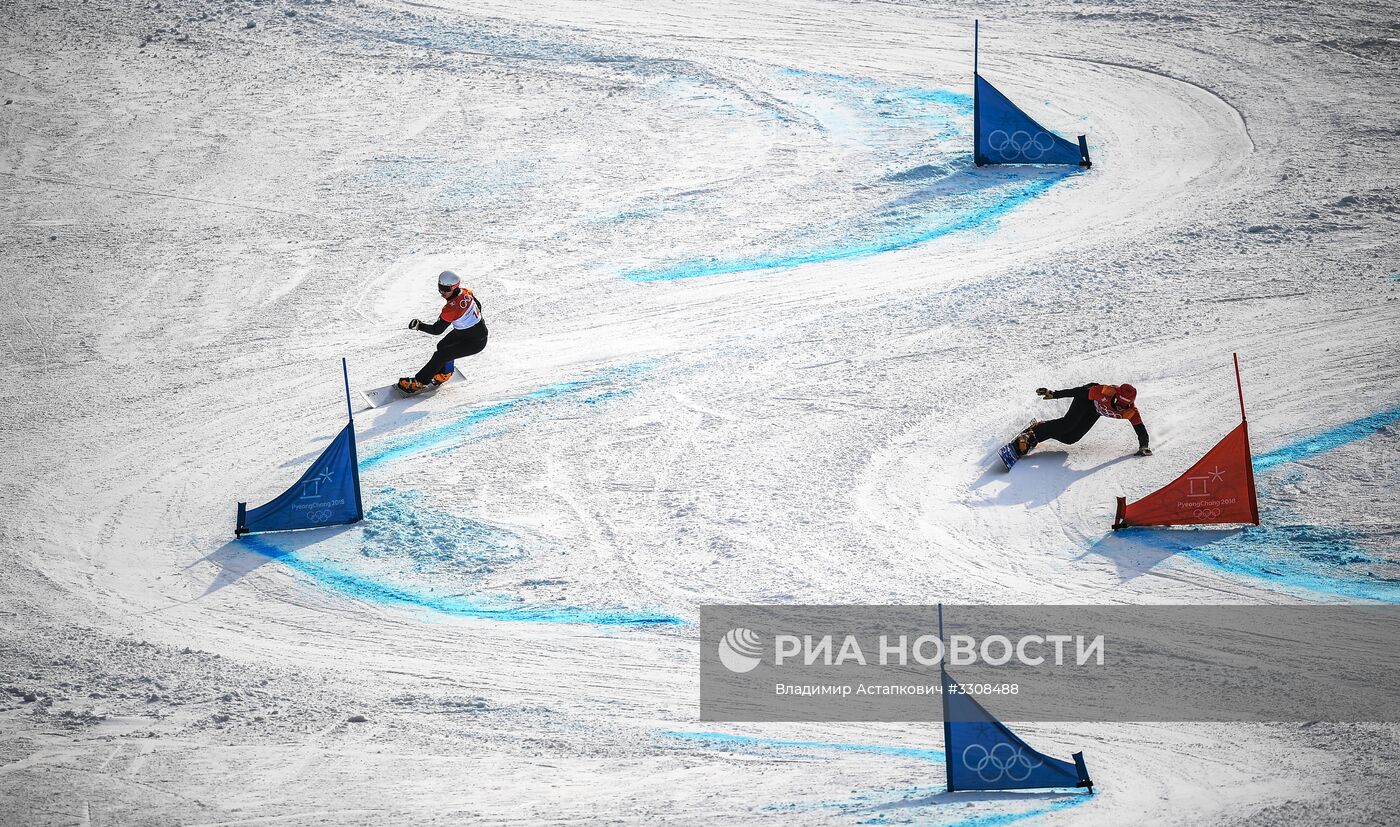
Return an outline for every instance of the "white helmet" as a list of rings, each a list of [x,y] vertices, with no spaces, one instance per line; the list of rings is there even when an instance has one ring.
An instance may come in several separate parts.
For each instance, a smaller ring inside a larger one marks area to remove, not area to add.
[[[460,286],[461,280],[453,271],[442,271],[438,277],[438,288],[440,292],[445,292],[450,291]]]

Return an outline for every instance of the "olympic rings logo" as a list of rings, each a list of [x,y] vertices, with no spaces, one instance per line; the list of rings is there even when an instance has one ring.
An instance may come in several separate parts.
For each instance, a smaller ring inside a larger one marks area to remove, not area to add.
[[[1009,134],[1004,130],[999,129],[990,133],[987,138],[988,147],[1008,160],[1016,160],[1035,161],[1040,159],[1055,146],[1054,136],[1040,130],[1033,134],[1024,130],[1018,130]]]
[[[1020,749],[1006,742],[995,744],[990,750],[980,744],[971,744],[963,750],[962,759],[965,768],[976,773],[985,783],[994,783],[1005,778],[1015,781],[1025,781],[1034,769],[1042,765],[1043,761],[1029,757]]]
[[[332,515],[328,509],[321,509],[314,512],[309,515],[311,521],[317,523],[323,522],[329,519]]]
[[[1197,518],[1211,518],[1220,516],[1221,512],[1221,508],[1204,508],[1200,509],[1194,509],[1193,516]]]

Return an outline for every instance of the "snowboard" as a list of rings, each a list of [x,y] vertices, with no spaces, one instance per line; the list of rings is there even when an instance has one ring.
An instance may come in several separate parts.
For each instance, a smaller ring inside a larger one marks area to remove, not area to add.
[[[1016,453],[1013,442],[1004,446],[999,449],[998,454],[1004,466],[1006,471],[1010,471],[1015,464],[1019,461],[1020,456]]]
[[[415,394],[406,394],[399,389],[396,382],[391,384],[359,392],[369,409],[380,408],[393,402],[410,398],[415,398],[433,394],[440,386],[430,384],[421,391]],[[453,372],[449,383],[455,383],[460,375],[455,372],[455,365],[449,363],[448,370]]]

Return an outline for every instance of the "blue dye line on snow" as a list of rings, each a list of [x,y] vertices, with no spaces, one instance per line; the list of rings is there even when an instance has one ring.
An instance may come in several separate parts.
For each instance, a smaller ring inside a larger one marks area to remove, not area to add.
[[[969,116],[973,114],[973,99],[971,95],[939,89],[908,89],[900,91],[900,95],[907,98],[934,103],[956,109],[961,113]]]
[[[1257,472],[1267,471],[1281,464],[1300,461],[1371,436],[1387,426],[1400,421],[1400,406],[1337,427],[1309,438],[1255,457],[1253,465]]]
[[[567,623],[614,626],[646,626],[679,625],[684,622],[679,618],[662,614],[613,610],[600,610],[569,607],[492,606],[466,597],[430,594],[373,580],[328,563],[311,560],[297,552],[284,549],[264,537],[245,536],[242,541],[251,549],[311,578],[321,585],[351,597],[373,603],[430,609],[450,615],[508,621]]]
[[[455,447],[472,435],[473,428],[483,422],[515,412],[537,403],[576,396],[581,392],[595,389],[599,392],[579,400],[587,405],[626,395],[631,392],[624,388],[608,388],[609,383],[632,377],[650,368],[650,363],[639,363],[603,371],[591,377],[553,384],[514,398],[472,410],[464,415],[458,415],[441,424],[418,431],[406,437],[387,440],[383,445],[361,457],[359,463],[361,470],[369,469],[387,462],[438,448]]]
[[[634,282],[651,282],[670,281],[746,272],[778,270],[819,263],[863,258],[919,245],[956,232],[982,227],[991,228],[1002,216],[1045,192],[1075,172],[1067,172],[1060,176],[1031,182],[993,203],[974,209],[935,227],[870,241],[828,247],[802,253],[760,256],[731,259],[713,259],[695,260],[660,269],[631,270],[623,273],[623,277]]]
[[[844,751],[882,755],[942,763],[945,759],[943,750],[836,742],[794,741],[753,737],[714,732],[699,732],[667,731],[660,733],[664,737],[715,744],[729,745],[738,747]]]

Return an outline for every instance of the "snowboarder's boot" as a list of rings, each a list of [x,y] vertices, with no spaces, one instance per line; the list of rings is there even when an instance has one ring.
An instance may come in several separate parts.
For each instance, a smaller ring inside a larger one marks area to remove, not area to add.
[[[1039,424],[1039,420],[1033,420],[1013,441],[1012,445],[1016,451],[1018,456],[1024,456],[1038,444],[1038,439],[1034,430],[1035,426]]]
[[[436,387],[446,383],[452,378],[453,372],[449,370],[441,373],[435,374],[431,381],[432,385]]]
[[[407,395],[413,395],[423,390],[426,386],[412,377],[404,377],[399,380],[397,384],[398,390]]]
[[[1039,420],[1034,420],[1008,444],[998,449],[998,455],[1008,472],[1016,463],[1038,444],[1038,438],[1035,432],[1035,427],[1040,424]]]

